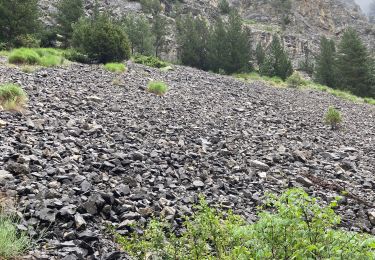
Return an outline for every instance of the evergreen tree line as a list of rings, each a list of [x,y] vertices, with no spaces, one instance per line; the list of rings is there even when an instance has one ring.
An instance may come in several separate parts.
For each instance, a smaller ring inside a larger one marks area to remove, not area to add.
[[[321,84],[326,85],[332,88],[340,89],[349,91],[358,96],[371,97],[375,97],[375,64],[368,51],[356,32],[352,28],[348,28],[344,33],[336,49],[335,41],[322,37],[320,44],[320,53],[316,56],[315,63],[315,70],[314,77],[315,81]]]
[[[265,49],[259,44],[255,53],[252,50],[251,34],[244,29],[242,19],[236,11],[231,10],[227,22],[225,22],[219,17],[211,26],[203,17],[193,17],[191,14],[184,18],[178,20],[177,25],[179,49],[178,53],[182,64],[205,70],[210,70],[216,72],[221,72],[229,74],[240,72],[249,72],[253,70],[252,60],[256,59],[260,68],[259,72],[263,75],[272,77],[275,76],[285,79],[292,74],[293,71],[291,62],[278,37],[274,36],[270,45]]]
[[[121,19],[114,19],[108,14],[101,14],[96,7],[91,17],[84,17],[83,0],[60,0],[57,5],[57,12],[54,16],[57,23],[54,27],[43,28],[39,21],[38,0],[0,0],[0,48],[51,46],[56,41],[62,42],[62,47],[77,49],[78,55],[73,54],[77,60],[105,62],[112,61],[119,61],[129,58],[131,54],[154,55],[158,57],[165,48],[167,41],[167,31],[168,25],[167,18],[163,15],[160,0],[141,0],[143,11],[152,17],[151,21],[143,15],[128,15]],[[224,1],[222,5],[222,11],[228,14],[226,22],[220,18],[210,24],[203,18],[190,15],[177,19],[178,56],[182,64],[206,70],[225,73],[248,72],[254,70],[253,64],[257,64],[261,75],[272,77],[277,76],[284,80],[290,76],[293,71],[291,62],[278,36],[274,36],[272,42],[267,46],[257,45],[255,52],[252,52],[251,34],[245,30],[240,16],[236,11],[228,8]],[[347,29],[336,49],[335,43],[323,37],[321,41],[320,52],[311,63],[308,59],[307,55],[303,66],[313,73],[315,81],[333,88],[348,90],[357,95],[375,97],[375,66],[365,46],[353,29]],[[85,57],[80,57],[81,52]]]

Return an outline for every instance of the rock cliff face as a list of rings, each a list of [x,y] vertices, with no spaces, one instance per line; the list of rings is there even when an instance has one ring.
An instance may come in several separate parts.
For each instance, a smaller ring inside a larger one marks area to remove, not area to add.
[[[292,5],[288,14],[288,22],[283,24],[283,16],[275,6],[275,0],[228,0],[231,6],[237,8],[244,19],[246,25],[253,33],[253,39],[254,45],[260,40],[267,44],[272,40],[273,35],[277,34],[281,36],[291,56],[293,57],[295,64],[304,57],[304,54],[308,49],[314,53],[318,50],[319,40],[322,35],[338,40],[345,28],[349,26],[356,29],[370,49],[374,52],[375,46],[375,26],[370,24],[354,0],[292,0]],[[210,21],[212,21],[221,14],[218,5],[220,0],[185,0],[179,1],[161,0],[164,8],[164,14],[170,18],[170,29],[168,53],[164,53],[166,59],[176,60],[176,52],[177,46],[175,38],[175,32],[174,19],[177,14],[186,14],[191,12],[195,15],[202,15]],[[106,0],[100,1],[101,9],[106,10],[111,10],[115,16],[121,16],[130,12],[142,13],[141,3],[135,1],[119,0]],[[40,5],[45,14],[50,13],[54,11],[53,4],[56,0],[51,1],[41,0]],[[94,5],[94,0],[85,0],[85,6],[88,14]],[[53,19],[46,14],[46,21],[53,24]]]

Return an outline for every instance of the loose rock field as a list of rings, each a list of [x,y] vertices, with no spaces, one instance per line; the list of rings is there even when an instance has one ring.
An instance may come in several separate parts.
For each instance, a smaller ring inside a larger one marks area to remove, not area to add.
[[[14,198],[22,221],[18,227],[41,239],[27,258],[48,259],[127,259],[126,254],[120,251],[107,231],[108,226],[114,225],[120,234],[127,234],[130,223],[147,221],[151,215],[161,215],[179,222],[182,215],[190,214],[199,194],[204,194],[211,205],[233,210],[250,221],[256,220],[256,206],[260,205],[265,192],[279,192],[290,187],[304,187],[310,194],[329,201],[338,195],[346,194],[336,210],[344,220],[342,224],[345,228],[375,233],[375,106],[351,103],[322,92],[272,88],[259,83],[246,83],[227,77],[178,66],[173,71],[165,72],[129,63],[127,72],[120,75],[108,72],[96,65],[72,65],[68,67],[43,69],[28,74],[0,63],[0,83],[20,83],[29,95],[28,107],[24,113],[0,112],[0,189],[6,198]],[[333,131],[323,124],[323,115],[331,104],[341,111],[344,121],[340,131]],[[146,87],[149,80],[160,80],[169,84],[169,91],[163,98],[147,92]]]

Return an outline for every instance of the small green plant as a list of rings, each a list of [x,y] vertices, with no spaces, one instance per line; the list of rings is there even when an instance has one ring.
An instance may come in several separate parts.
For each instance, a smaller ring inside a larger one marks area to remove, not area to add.
[[[177,235],[169,222],[165,220],[153,219],[148,225],[143,233],[135,232],[129,237],[114,234],[119,244],[136,259],[179,259],[183,260],[194,259],[375,259],[375,238],[369,235],[345,231],[334,227],[340,223],[340,218],[332,209],[337,206],[337,201],[332,201],[329,206],[320,206],[317,199],[309,197],[302,189],[290,189],[278,197],[272,194],[268,194],[262,210],[258,215],[259,220],[253,224],[249,224],[241,217],[230,212],[223,212],[210,207],[202,198],[195,213],[190,217],[185,217],[179,234]]]
[[[125,65],[122,63],[108,63],[104,65],[104,68],[109,71],[112,72],[117,73],[121,73],[125,71],[126,69]]]
[[[295,71],[292,75],[287,78],[286,82],[288,86],[288,87],[293,88],[297,88],[301,86],[306,85],[306,81],[303,78],[299,72]]]
[[[164,82],[158,81],[150,81],[147,87],[147,91],[151,93],[153,93],[159,96],[161,96],[165,94],[168,90],[168,86]]]
[[[169,64],[166,62],[165,62],[154,56],[147,56],[141,55],[137,55],[133,57],[133,61],[136,63],[144,65],[151,67],[158,68],[163,68],[168,66]]]
[[[24,233],[17,230],[17,222],[15,218],[0,212],[0,259],[8,259],[20,256],[29,248],[31,242],[28,236]]]
[[[3,84],[5,85],[0,85],[0,105],[6,110],[21,110],[26,103],[27,99],[27,96],[23,89],[18,85],[12,84]]]
[[[325,123],[328,125],[330,125],[332,130],[334,130],[338,129],[339,126],[342,121],[342,118],[340,112],[336,109],[334,107],[330,106],[328,109],[328,110],[325,115]]]

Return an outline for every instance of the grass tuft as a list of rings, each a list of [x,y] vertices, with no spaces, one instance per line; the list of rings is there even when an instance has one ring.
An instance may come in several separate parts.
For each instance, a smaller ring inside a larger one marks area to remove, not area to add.
[[[164,82],[158,81],[150,81],[147,87],[147,91],[151,93],[153,93],[159,96],[161,96],[165,94],[168,90],[168,86]]]
[[[3,84],[5,85],[0,85],[0,105],[6,110],[14,110],[18,111],[22,109],[26,103],[27,99],[27,96],[23,89],[18,85],[12,84]]]
[[[104,65],[104,68],[108,71],[116,73],[120,73],[125,72],[126,68],[124,64],[122,63],[108,63]]]
[[[20,256],[28,250],[30,246],[30,239],[25,233],[17,231],[17,223],[15,218],[7,215],[3,213],[0,213],[0,259],[7,259],[14,258]]]
[[[9,54],[8,58],[8,62],[14,64],[38,65],[46,67],[50,67],[55,66],[62,65],[64,61],[63,53],[62,51],[50,48],[18,48],[20,49],[15,49]]]

